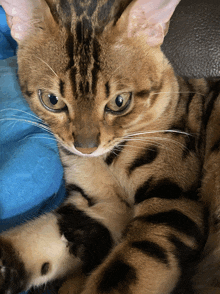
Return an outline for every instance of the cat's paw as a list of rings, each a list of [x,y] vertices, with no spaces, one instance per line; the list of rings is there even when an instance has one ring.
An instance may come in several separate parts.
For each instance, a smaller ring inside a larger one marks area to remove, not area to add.
[[[60,229],[63,234],[68,242],[70,252],[79,258],[80,258],[83,263],[82,267],[84,273],[88,273],[98,266],[108,254],[113,244],[112,238],[110,233],[108,229],[103,225],[99,222],[89,216],[72,205],[67,205],[62,207],[56,211],[60,214],[59,223]]]
[[[0,240],[0,294],[13,294],[18,293],[26,289],[27,276],[24,265],[10,243],[2,238]]]

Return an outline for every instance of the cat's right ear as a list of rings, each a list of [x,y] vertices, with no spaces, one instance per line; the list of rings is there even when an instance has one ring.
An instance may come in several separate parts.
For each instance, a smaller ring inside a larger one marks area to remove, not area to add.
[[[11,34],[14,39],[19,43],[23,41],[31,34],[37,35],[38,31],[44,29],[49,20],[51,26],[53,22],[53,19],[49,8],[45,0],[0,0],[0,3],[5,11],[7,19],[8,24],[11,30]]]

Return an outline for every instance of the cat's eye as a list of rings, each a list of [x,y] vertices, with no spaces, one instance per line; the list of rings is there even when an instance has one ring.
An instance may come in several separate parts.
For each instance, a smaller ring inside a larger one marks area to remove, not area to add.
[[[126,110],[130,104],[132,96],[132,93],[130,92],[126,93],[123,93],[119,95],[118,95],[109,101],[106,106],[105,110],[114,113],[120,113]]]
[[[54,112],[60,112],[67,109],[67,107],[63,100],[59,98],[59,97],[54,94],[43,90],[39,90],[38,93],[39,98],[43,106],[48,110]]]

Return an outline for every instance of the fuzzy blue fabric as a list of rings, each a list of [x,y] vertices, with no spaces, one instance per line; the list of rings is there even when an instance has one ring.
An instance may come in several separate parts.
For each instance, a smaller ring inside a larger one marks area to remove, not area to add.
[[[20,90],[17,77],[17,68],[16,57],[10,57],[16,54],[16,44],[10,36],[9,28],[7,27],[5,15],[3,10],[0,6],[0,60],[0,91],[0,232],[53,209],[62,203],[65,196],[65,191],[63,179],[63,169],[60,161],[56,142],[53,136],[39,126],[43,126],[43,122],[32,113]],[[11,58],[3,59],[7,57]]]
[[[15,55],[17,46],[16,41],[13,40],[10,34],[10,30],[8,26],[7,27],[6,16],[2,7],[0,5],[0,59],[4,59]]]
[[[0,5],[0,232],[4,231],[19,224],[36,217],[55,208],[61,204],[65,197],[65,188],[63,178],[63,169],[60,161],[56,142],[53,136],[39,126],[44,127],[43,122],[32,113],[20,90],[17,77],[16,49],[18,44],[11,38],[9,29],[6,22],[6,15]],[[43,294],[51,294],[48,291]],[[20,294],[28,294],[26,291]]]

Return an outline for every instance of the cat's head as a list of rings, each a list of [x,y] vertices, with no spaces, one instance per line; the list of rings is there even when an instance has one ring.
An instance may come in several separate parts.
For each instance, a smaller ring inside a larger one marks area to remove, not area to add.
[[[168,22],[179,0],[139,0],[135,1],[127,0],[122,1],[92,0],[13,0],[9,3],[2,0],[2,4],[8,15],[8,22],[12,30],[12,36],[18,41],[19,47],[18,53],[19,75],[21,88],[31,107],[49,126],[62,145],[70,151],[79,155],[96,156],[106,153],[132,133],[139,132],[148,124],[150,129],[156,123],[161,115],[166,109],[171,99],[170,95],[161,93],[171,91],[172,83],[174,76],[171,68],[160,49],[164,37],[168,28]]]

